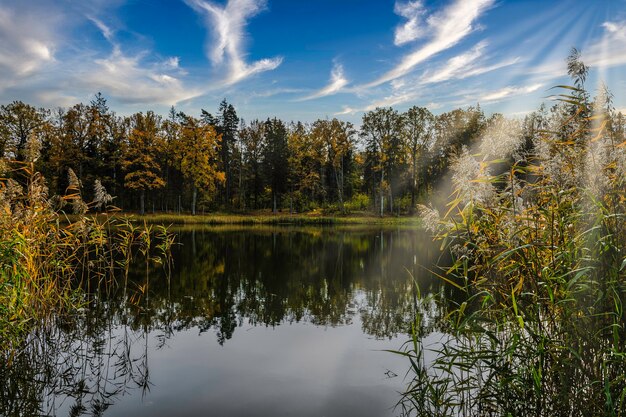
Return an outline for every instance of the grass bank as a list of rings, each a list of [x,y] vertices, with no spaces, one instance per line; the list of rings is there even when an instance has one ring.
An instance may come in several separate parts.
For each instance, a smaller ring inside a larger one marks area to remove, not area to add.
[[[127,218],[132,222],[152,224],[177,225],[295,225],[364,225],[387,226],[419,226],[421,221],[417,216],[380,217],[364,213],[331,216],[321,215],[315,213],[293,214],[273,214],[269,212],[256,212],[248,214],[214,213],[197,215],[169,213],[162,213],[141,215],[128,213],[119,215]]]

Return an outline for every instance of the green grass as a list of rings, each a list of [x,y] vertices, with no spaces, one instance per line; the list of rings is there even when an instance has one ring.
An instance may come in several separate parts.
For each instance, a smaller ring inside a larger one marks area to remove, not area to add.
[[[200,215],[159,213],[142,215],[134,214],[117,214],[129,218],[133,222],[137,222],[150,224],[181,225],[281,225],[364,225],[389,226],[419,226],[421,222],[419,218],[414,216],[388,217],[380,217],[365,213],[359,214],[328,216],[315,213],[301,214],[273,214],[269,212],[257,212],[249,214],[213,213]]]

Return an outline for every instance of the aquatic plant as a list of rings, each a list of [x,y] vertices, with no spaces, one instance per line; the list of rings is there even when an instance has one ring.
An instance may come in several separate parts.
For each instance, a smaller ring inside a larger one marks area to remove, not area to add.
[[[64,196],[50,198],[43,176],[35,171],[33,163],[5,162],[5,178],[0,179],[0,341],[0,348],[9,350],[17,345],[26,331],[55,312],[65,311],[80,306],[85,300],[86,294],[97,289],[114,287],[140,248],[150,262],[161,261],[167,258],[173,237],[166,230],[159,228],[157,234],[150,228],[134,227],[127,219],[115,217],[115,208],[108,205],[112,199],[101,184],[96,184],[98,198],[94,202],[86,203],[81,196],[82,185],[73,171],[69,170],[68,177],[69,186]],[[96,217],[85,214],[92,208],[103,208],[108,211],[107,215]],[[154,248],[142,246],[153,234],[158,242]],[[70,207],[75,214],[71,220],[62,210]]]
[[[484,150],[473,155],[470,149],[462,152],[453,171],[454,192],[446,214],[436,224],[436,234],[455,259],[440,275],[465,295],[440,324],[443,333],[442,340],[434,346],[426,346],[420,336],[421,314],[414,324],[414,337],[400,353],[410,358],[412,378],[399,404],[406,415],[432,416],[465,415],[553,416],[622,415],[626,414],[626,337],[624,303],[626,299],[626,144],[623,128],[623,117],[613,110],[605,93],[591,102],[584,86],[587,67],[576,63],[575,53],[569,66],[575,86],[560,86],[551,120],[537,122],[547,127],[537,130],[528,142],[507,143],[507,155],[495,155]]]

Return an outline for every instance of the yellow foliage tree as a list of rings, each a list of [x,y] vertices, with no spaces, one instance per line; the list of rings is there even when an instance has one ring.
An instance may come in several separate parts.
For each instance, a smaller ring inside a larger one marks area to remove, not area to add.
[[[192,189],[192,205],[191,203],[192,215],[196,213],[197,194],[199,188],[205,194],[211,195],[216,192],[218,184],[223,184],[225,180],[225,173],[217,169],[217,150],[221,141],[221,135],[217,134],[213,126],[203,123],[192,117],[184,115],[181,123],[180,140],[180,165],[183,176],[191,183]]]
[[[123,162],[123,166],[126,172],[124,179],[126,187],[140,192],[140,210],[141,214],[145,213],[145,191],[161,188],[165,186],[165,182],[161,175],[161,168],[157,158],[160,148],[163,144],[163,139],[161,135],[160,122],[160,117],[151,112],[145,114],[139,113],[131,116],[132,129],[128,137],[128,142],[124,153]]]

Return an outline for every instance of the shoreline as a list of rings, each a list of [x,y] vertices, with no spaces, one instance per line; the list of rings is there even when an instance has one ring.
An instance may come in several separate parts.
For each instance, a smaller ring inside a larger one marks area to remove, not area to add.
[[[144,222],[148,224],[187,225],[309,225],[359,225],[420,226],[421,222],[418,216],[414,215],[398,216],[387,216],[381,217],[366,213],[360,213],[344,215],[323,215],[315,213],[301,213],[297,214],[262,212],[257,212],[242,214],[224,213],[196,214],[160,213],[139,215],[135,213],[120,212],[105,214],[91,214],[97,217],[116,217],[127,218],[133,222]],[[71,220],[73,216],[68,214],[67,218]]]

